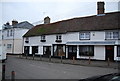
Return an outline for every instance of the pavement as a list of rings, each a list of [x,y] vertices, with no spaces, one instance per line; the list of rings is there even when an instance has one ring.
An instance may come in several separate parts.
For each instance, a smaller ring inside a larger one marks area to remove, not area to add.
[[[27,57],[18,55],[19,56],[15,56],[18,58],[32,60],[42,61],[54,63],[59,63],[66,64],[79,65],[84,66],[97,67],[110,68],[118,69],[120,73],[120,62],[114,61],[116,62],[106,61],[101,61],[93,60],[95,61],[88,59],[90,60],[72,60],[68,59],[54,58],[41,57],[35,56],[36,57],[28,56]]]

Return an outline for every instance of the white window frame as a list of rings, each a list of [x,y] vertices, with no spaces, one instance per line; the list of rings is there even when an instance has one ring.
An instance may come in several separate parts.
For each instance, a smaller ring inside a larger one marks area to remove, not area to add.
[[[62,40],[62,35],[56,35],[56,40]]]
[[[41,40],[45,40],[46,38],[46,36],[45,35],[41,35]]]
[[[7,37],[9,37],[9,30],[7,30]]]
[[[105,35],[105,39],[118,39],[119,37],[119,32],[117,31],[106,31]],[[118,34],[115,34],[116,33]]]
[[[90,32],[80,32],[79,35],[79,39],[82,40],[90,40]]]

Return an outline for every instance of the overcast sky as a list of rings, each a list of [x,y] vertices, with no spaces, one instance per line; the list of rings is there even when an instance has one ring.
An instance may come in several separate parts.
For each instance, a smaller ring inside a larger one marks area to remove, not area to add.
[[[27,21],[31,23],[39,22],[44,23],[42,22],[44,18],[44,17],[49,16],[51,18],[51,22],[54,22],[59,21],[76,17],[80,17],[84,16],[95,15],[97,14],[97,1],[99,0],[83,0],[85,1],[77,0],[38,0],[15,0],[1,0],[0,5],[1,12],[0,13],[0,18],[1,16],[0,22],[0,26],[1,26],[6,23],[6,22],[10,22],[10,24],[12,20],[17,20],[18,22]],[[101,0],[105,2],[105,12],[111,12],[118,11],[118,1],[120,4],[119,0]],[[1,30],[1,27],[0,28]]]

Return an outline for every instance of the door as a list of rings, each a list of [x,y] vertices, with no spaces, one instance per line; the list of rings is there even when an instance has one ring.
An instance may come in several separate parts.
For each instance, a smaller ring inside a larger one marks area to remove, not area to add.
[[[38,53],[38,46],[32,46],[32,54],[36,55],[34,54]]]
[[[51,46],[44,46],[43,49],[43,56],[48,57],[51,55]]]
[[[106,49],[106,60],[108,60],[108,57],[110,61],[114,61],[114,46],[107,46],[105,47]]]
[[[27,54],[28,56],[29,52],[29,46],[24,46],[24,54]]]
[[[68,46],[68,57],[69,59],[73,59],[74,56],[76,60],[77,54],[77,46]]]

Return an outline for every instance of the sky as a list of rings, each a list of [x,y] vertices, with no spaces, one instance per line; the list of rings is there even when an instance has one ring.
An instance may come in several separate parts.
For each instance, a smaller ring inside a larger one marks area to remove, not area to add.
[[[92,15],[96,15],[97,13],[97,2],[98,0],[0,0],[0,29],[3,27],[1,26],[7,22],[10,22],[10,25],[12,20],[17,20],[19,22],[27,21],[35,25],[36,24],[44,23],[43,22],[44,18],[47,16],[49,16],[51,19],[51,23],[59,21],[73,18],[78,17],[88,16]],[[104,1],[105,3],[105,13],[111,12],[120,11],[119,4],[120,6],[120,1],[118,0],[99,0],[100,1]]]

